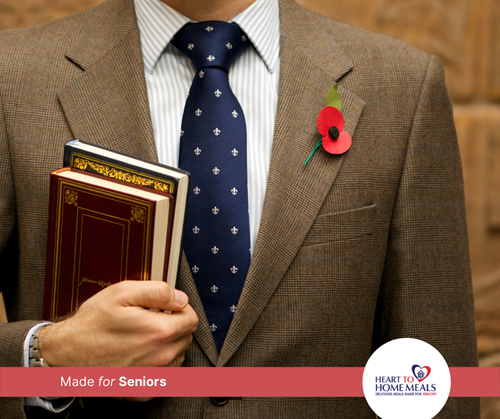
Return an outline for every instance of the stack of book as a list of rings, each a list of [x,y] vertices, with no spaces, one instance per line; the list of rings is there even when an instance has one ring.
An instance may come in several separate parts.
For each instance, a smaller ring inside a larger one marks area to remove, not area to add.
[[[114,283],[126,280],[165,280],[170,286],[175,287],[180,262],[182,236],[189,180],[189,173],[177,169],[131,156],[78,140],[72,140],[65,145],[64,168],[51,172],[44,311],[44,318],[51,320],[72,312],[88,298]]]

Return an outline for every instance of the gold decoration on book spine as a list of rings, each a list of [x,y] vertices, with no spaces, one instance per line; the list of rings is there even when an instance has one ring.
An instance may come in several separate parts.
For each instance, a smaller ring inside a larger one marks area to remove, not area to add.
[[[75,191],[71,189],[66,189],[65,194],[65,203],[69,205],[73,205],[77,206],[79,204],[76,202],[78,198],[78,193]]]
[[[76,158],[73,163],[74,167],[81,170],[85,170],[89,166],[96,172],[101,175],[136,185],[148,187],[153,186],[155,190],[157,190],[168,193],[172,192],[170,185],[165,183],[146,178],[118,170],[117,169],[80,158]]]
[[[131,212],[132,216],[131,217],[131,221],[135,221],[139,223],[143,223],[145,218],[145,212],[144,208],[136,207],[132,207]]]

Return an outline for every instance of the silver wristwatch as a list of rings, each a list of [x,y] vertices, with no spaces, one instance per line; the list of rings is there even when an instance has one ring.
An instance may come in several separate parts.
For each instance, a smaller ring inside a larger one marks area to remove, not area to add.
[[[41,327],[34,332],[30,340],[29,349],[29,367],[49,367],[49,366],[40,355],[38,336],[38,334],[41,329]]]

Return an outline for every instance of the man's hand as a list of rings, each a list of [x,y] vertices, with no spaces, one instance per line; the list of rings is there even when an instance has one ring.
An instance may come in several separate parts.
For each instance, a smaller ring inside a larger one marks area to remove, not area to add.
[[[43,328],[39,333],[40,351],[45,361],[51,366],[111,366],[127,367],[132,366],[153,367],[173,365],[174,359],[179,367],[184,360],[184,354],[192,342],[192,333],[197,329],[198,319],[194,311],[188,304],[188,299],[186,293],[170,288],[165,282],[155,281],[125,281],[113,285],[103,290],[82,304],[76,314],[68,319]],[[172,312],[168,313],[147,310],[149,308]]]

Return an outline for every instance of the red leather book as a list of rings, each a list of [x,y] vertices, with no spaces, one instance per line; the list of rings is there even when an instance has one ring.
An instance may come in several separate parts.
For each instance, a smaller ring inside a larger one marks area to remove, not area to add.
[[[170,194],[128,184],[71,168],[62,168],[51,173],[49,207],[49,216],[44,307],[44,318],[50,320],[72,312],[88,298],[114,283],[125,280],[165,280],[167,269],[174,207],[173,198]]]
[[[187,197],[189,186],[189,173],[179,169],[143,159],[76,139],[66,143],[64,147],[64,160],[63,167],[73,167],[91,173],[128,183],[169,193],[174,197],[174,221],[172,231],[171,247],[168,268],[168,284],[174,287],[177,278],[181,259],[182,239]]]

